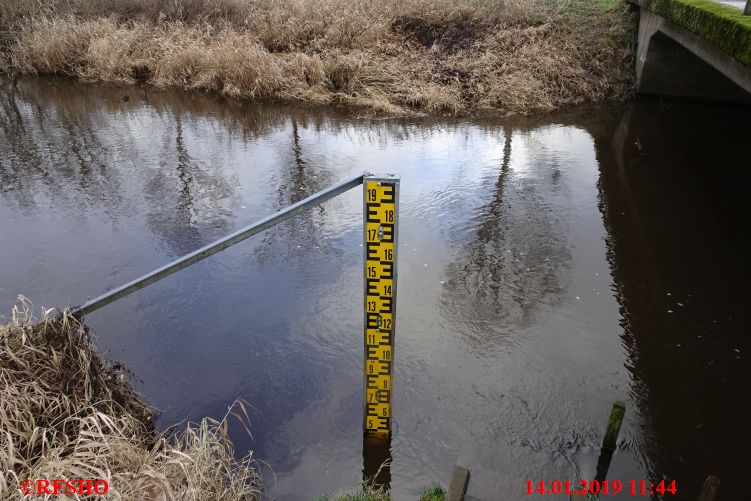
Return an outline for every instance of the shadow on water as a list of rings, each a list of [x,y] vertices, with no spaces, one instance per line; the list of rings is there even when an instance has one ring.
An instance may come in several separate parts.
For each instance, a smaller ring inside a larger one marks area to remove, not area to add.
[[[720,499],[735,500],[749,497],[743,481],[751,439],[747,419],[749,407],[746,396],[751,389],[750,360],[751,299],[747,291],[750,277],[746,192],[751,178],[748,168],[751,124],[735,107],[645,101],[636,103],[625,112],[612,138],[600,137],[602,210],[608,231],[609,254],[616,293],[621,308],[624,343],[629,353],[628,369],[633,373],[633,394],[646,418],[642,446],[652,462],[655,478],[677,479],[678,499],[696,499],[706,475],[721,476]]]

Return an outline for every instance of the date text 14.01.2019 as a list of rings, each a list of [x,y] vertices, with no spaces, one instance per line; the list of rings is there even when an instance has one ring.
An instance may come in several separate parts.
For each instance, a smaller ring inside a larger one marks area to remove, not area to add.
[[[555,480],[548,482],[541,480],[537,482],[530,480],[526,480],[526,495],[542,494],[602,495],[629,494],[633,495],[676,494],[677,490],[675,480],[668,482],[664,480],[654,483],[644,480],[602,480],[581,480],[577,481],[563,480]]]

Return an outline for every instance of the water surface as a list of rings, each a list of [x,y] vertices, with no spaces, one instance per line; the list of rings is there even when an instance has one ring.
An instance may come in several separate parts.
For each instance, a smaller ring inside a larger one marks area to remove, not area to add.
[[[395,500],[416,499],[421,486],[447,482],[457,460],[472,469],[469,493],[475,499],[525,500],[526,481],[592,478],[611,403],[624,399],[628,412],[609,474],[610,479],[677,480],[678,499],[696,499],[705,475],[721,475],[723,499],[744,499],[743,468],[751,441],[745,422],[749,389],[749,250],[744,238],[749,126],[735,108],[648,102],[526,119],[376,119],[361,112],[233,102],[197,94],[81,84],[65,80],[43,79],[4,84],[0,96],[0,304],[7,312],[19,292],[43,306],[78,304],[364,169],[401,175],[399,285],[391,482]],[[237,426],[231,432],[241,453],[251,449],[274,470],[264,472],[270,499],[303,500],[358,485],[362,474],[362,198],[357,189],[88,316],[101,348],[135,372],[137,389],[163,412],[159,425],[207,416],[222,417],[236,397],[251,403],[252,440]],[[638,499],[625,493],[609,499]]]

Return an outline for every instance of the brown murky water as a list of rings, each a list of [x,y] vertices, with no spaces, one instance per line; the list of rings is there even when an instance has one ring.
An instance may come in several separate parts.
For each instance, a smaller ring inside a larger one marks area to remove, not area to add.
[[[625,400],[628,412],[608,478],[677,482],[678,494],[665,499],[696,499],[705,475],[721,475],[723,500],[749,499],[743,477],[751,439],[746,420],[751,379],[750,303],[746,207],[751,126],[737,107],[638,102],[624,108],[599,108],[526,120],[375,119],[344,111],[229,102],[201,95],[40,79],[0,85],[0,306],[7,312],[19,292],[41,305],[77,304],[359,171],[396,172],[402,177],[400,272],[391,481],[395,500],[416,499],[421,486],[447,482],[457,460],[472,469],[469,493],[475,499],[564,499],[560,496],[526,496],[526,481],[593,478],[605,421],[613,400]],[[164,412],[160,424],[223,414],[236,397],[252,403],[253,439],[233,430],[240,451],[251,449],[274,469],[264,471],[270,499],[302,500],[356,486],[362,475],[361,196],[357,189],[89,316],[101,346],[136,372],[138,389]],[[624,493],[608,499],[637,499]]]

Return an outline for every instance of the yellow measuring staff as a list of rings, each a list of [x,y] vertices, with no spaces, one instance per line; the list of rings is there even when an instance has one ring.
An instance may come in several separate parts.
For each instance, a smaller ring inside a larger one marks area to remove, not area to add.
[[[387,439],[391,434],[393,357],[395,322],[398,203],[399,179],[395,177],[366,177],[364,184],[364,199],[365,299],[364,303],[365,323],[365,368],[364,429],[369,438]]]

